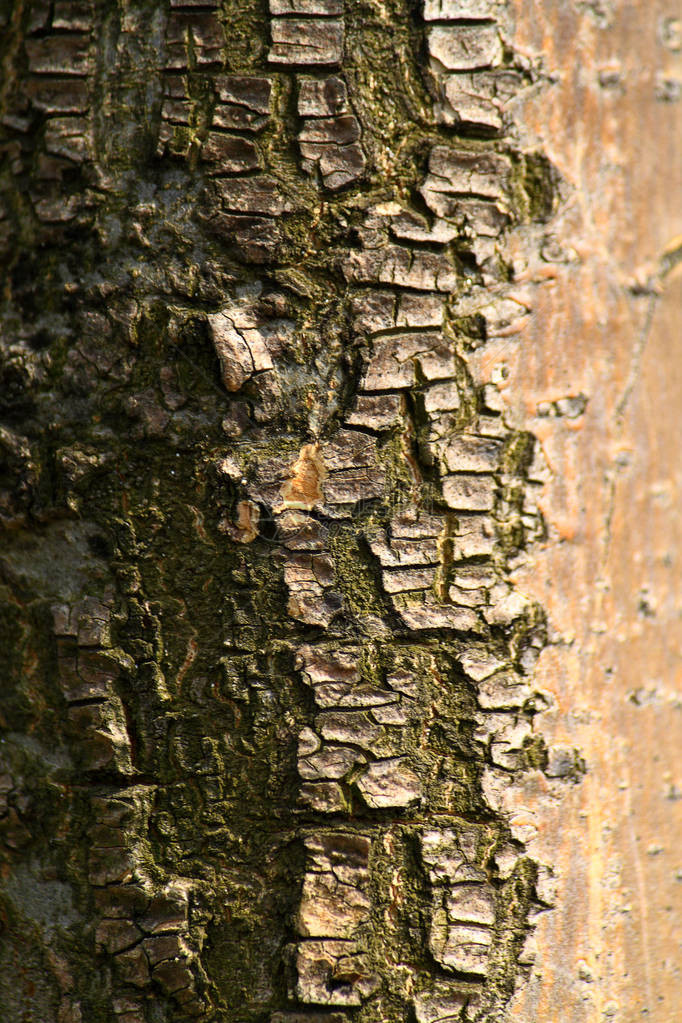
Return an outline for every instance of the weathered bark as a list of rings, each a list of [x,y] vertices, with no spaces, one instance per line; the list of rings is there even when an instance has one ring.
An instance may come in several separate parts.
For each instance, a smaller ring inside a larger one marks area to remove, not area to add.
[[[658,809],[641,815],[641,828],[666,864],[664,936],[652,945],[642,861],[607,800],[631,785],[596,739],[607,726],[623,746],[637,735],[620,702],[657,714],[643,757],[664,741],[681,633],[673,570],[680,548],[670,507],[652,535],[629,540],[619,497],[628,410],[638,408],[629,457],[638,465],[655,453],[661,468],[640,479],[672,502],[682,491],[679,458],[666,462],[646,433],[659,427],[639,396],[644,345],[658,322],[657,297],[679,279],[679,131],[673,130],[679,81],[659,60],[679,53],[679,27],[665,5],[620,14],[608,4],[477,0],[105,0],[19,0],[3,9],[0,240],[4,256],[0,417],[2,679],[0,1007],[6,1019],[148,1023],[184,1019],[310,1023],[632,1019],[673,1020],[680,972],[657,991],[654,974],[676,951],[672,822]],[[646,136],[659,161],[629,190],[618,169],[637,149],[626,111],[647,121],[659,117]],[[637,884],[636,939],[610,917]],[[681,401],[682,385],[671,365],[669,380],[651,382],[652,403]],[[627,674],[634,624],[644,619],[635,664],[654,664],[646,681]],[[634,547],[651,574],[613,568]],[[649,624],[659,614],[669,651],[658,658]],[[626,980],[618,956],[641,937]],[[602,673],[615,682],[611,702],[599,704]],[[664,315],[679,338],[679,296]],[[576,501],[585,501],[584,525],[569,521]],[[614,39],[620,63],[597,46]],[[646,49],[633,43],[654,22]],[[676,422],[659,436],[682,440]]]

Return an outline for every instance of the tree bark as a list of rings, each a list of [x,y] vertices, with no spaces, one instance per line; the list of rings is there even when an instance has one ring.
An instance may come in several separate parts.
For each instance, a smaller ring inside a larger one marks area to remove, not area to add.
[[[682,996],[680,884],[680,588],[680,369],[680,23],[667,0],[645,4],[503,0],[20,0],[0,6],[0,249],[4,260],[0,375],[0,724],[0,1006],[4,1018],[52,1023],[354,1023],[673,1021]]]

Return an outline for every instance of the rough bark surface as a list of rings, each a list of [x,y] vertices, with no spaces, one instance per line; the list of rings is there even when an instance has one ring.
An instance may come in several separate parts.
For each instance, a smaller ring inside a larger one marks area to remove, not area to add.
[[[578,927],[571,827],[601,788],[593,731],[570,727],[557,678],[572,695],[610,652],[577,635],[581,606],[556,607],[571,588],[560,515],[566,431],[585,432],[599,462],[635,393],[644,340],[593,421],[593,385],[567,354],[590,345],[583,324],[553,297],[598,281],[600,264],[586,228],[605,180],[579,187],[580,155],[569,161],[570,130],[552,147],[552,119],[583,108],[568,92],[574,40],[584,47],[605,103],[624,88],[621,71],[588,51],[616,16],[608,3],[515,5],[511,0],[104,0],[19,0],[2,8],[0,239],[4,258],[0,416],[1,763],[0,1008],[8,1020],[121,1023],[436,1023],[455,1021],[635,1019],[617,1002],[629,989],[579,944],[607,919],[595,904]],[[659,245],[643,278],[617,282],[619,316],[644,301],[643,331],[651,329],[657,294],[680,262],[672,233]],[[610,469],[605,534],[587,542],[577,584],[583,599],[607,575],[608,549],[597,567],[589,558],[616,526],[618,454]],[[646,946],[647,987],[637,1011],[660,1023],[675,1018],[654,997],[655,954]],[[648,86],[655,109],[674,110],[675,74],[660,73]],[[656,46],[677,53],[679,27],[661,6]],[[668,622],[680,651],[680,607],[671,596]],[[641,616],[655,617],[656,599],[643,582]],[[607,297],[600,327],[617,322]],[[645,337],[622,322],[619,338]],[[679,467],[666,492],[680,494]]]

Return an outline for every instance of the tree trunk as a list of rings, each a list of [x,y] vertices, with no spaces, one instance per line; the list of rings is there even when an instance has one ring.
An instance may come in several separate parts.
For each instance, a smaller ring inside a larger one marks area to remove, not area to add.
[[[1,4],[0,248],[4,255],[0,405],[0,661],[2,682],[0,768],[0,1005],[3,1019],[53,1023],[368,1023],[674,1021],[680,1001],[681,727],[680,467],[682,183],[679,116],[681,27],[668,0],[626,5],[596,0],[205,0],[18,0]]]

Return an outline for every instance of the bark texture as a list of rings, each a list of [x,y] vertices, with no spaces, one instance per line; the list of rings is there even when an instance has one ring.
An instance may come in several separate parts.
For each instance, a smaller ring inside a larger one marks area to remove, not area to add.
[[[566,355],[565,388],[551,377],[559,336],[570,346],[580,328],[551,296],[599,277],[580,242],[597,199],[604,180],[578,190],[569,127],[552,148],[552,117],[567,116],[572,50],[558,58],[554,43],[596,38],[616,17],[608,3],[515,5],[511,0],[102,0],[18,0],[2,10],[0,241],[4,256],[0,422],[2,670],[0,1004],[4,1018],[61,1023],[354,1023],[532,1020],[601,1020],[614,999],[598,965],[581,948],[562,826],[581,814],[594,734],[568,727],[557,678],[573,693],[595,647],[575,636],[580,606],[563,616],[544,581],[558,576],[559,601],[572,585],[560,549],[574,538],[556,522],[561,444],[588,422],[594,389]],[[665,242],[641,281],[609,279],[624,306],[646,294],[645,328],[651,327],[657,296],[679,263],[679,245]],[[598,412],[589,447],[632,400],[638,368],[632,364],[617,405]],[[604,102],[624,87],[618,69],[591,56]],[[657,109],[674,109],[675,75],[660,74],[648,88]],[[676,20],[660,16],[656,46],[677,53]],[[607,554],[579,576],[582,596],[607,575]],[[674,1019],[656,1005],[650,985],[641,1006],[658,1023]],[[616,522],[613,475],[606,531]],[[669,615],[680,648],[679,603]],[[598,972],[599,996],[583,994]],[[537,928],[546,936],[536,963]]]

